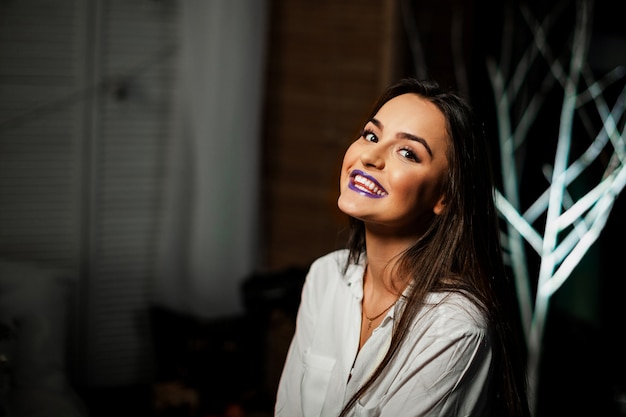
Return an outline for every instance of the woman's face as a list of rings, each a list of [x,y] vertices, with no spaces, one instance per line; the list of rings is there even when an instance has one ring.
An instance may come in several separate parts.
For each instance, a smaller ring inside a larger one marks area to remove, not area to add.
[[[435,215],[441,212],[445,204],[442,186],[448,167],[446,153],[449,142],[444,116],[436,106],[415,94],[403,94],[388,101],[365,126],[360,137],[350,145],[344,156],[341,173],[338,206],[344,213],[364,221],[368,229],[395,235],[412,236],[421,232],[424,225]]]

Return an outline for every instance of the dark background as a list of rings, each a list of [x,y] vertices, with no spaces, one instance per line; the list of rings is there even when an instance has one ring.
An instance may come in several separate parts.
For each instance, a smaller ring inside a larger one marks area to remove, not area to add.
[[[569,1],[490,2],[442,0],[437,2],[361,0],[268,0],[267,55],[263,105],[261,221],[262,235],[258,273],[246,278],[241,290],[246,310],[242,315],[208,320],[151,307],[142,313],[150,316],[152,342],[155,346],[155,379],[131,384],[92,387],[77,377],[75,385],[93,416],[126,415],[198,416],[227,415],[226,405],[237,403],[248,416],[270,416],[275,387],[291,332],[304,272],[313,259],[344,244],[345,220],[336,208],[338,173],[344,149],[355,137],[373,101],[385,85],[402,76],[430,77],[467,95],[485,124],[485,130],[498,164],[497,120],[485,60],[509,55],[510,72],[536,32],[527,27],[520,11],[526,9],[540,21],[557,9],[563,12],[546,40],[565,64],[577,2]],[[626,344],[623,339],[625,274],[622,264],[625,204],[623,195],[617,200],[601,236],[553,299],[546,328],[537,416],[626,416]],[[546,92],[546,103],[530,132],[519,163],[521,204],[527,207],[547,185],[540,168],[553,160],[562,94],[557,90]],[[626,63],[626,29],[613,1],[595,1],[589,16],[593,23],[588,60],[595,77]],[[155,410],[156,388],[172,381],[181,381],[204,399],[201,410],[191,410],[181,396],[182,405]],[[513,114],[519,116],[526,100],[539,90],[548,67],[538,59]],[[574,155],[590,141],[578,125],[572,143]],[[598,178],[603,167],[594,167],[589,184],[579,183],[581,193]],[[0,255],[15,255],[14,246],[5,246]],[[539,260],[530,258],[529,270],[537,272]],[[512,27],[505,23],[507,10],[513,14]],[[0,5],[11,6],[16,0],[0,0]],[[618,89],[606,93],[617,97]]]

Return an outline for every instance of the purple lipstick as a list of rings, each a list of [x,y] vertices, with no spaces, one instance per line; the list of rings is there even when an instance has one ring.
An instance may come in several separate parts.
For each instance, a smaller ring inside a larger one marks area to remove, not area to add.
[[[350,181],[348,185],[348,188],[364,196],[372,198],[381,198],[387,196],[387,192],[374,177],[370,176],[359,170],[353,170],[350,175]]]

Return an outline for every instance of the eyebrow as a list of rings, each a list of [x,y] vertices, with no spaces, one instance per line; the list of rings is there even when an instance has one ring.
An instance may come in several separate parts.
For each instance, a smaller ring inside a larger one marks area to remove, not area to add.
[[[432,150],[425,139],[421,137],[408,133],[404,132],[400,132],[397,136],[403,139],[406,139],[417,142],[423,145],[431,157],[433,156]],[[377,119],[373,118],[369,120],[373,124],[378,128],[382,130],[384,125]]]

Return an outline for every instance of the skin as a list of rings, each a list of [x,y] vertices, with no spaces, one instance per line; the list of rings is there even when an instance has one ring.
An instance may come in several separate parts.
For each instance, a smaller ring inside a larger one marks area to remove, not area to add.
[[[414,94],[405,94],[396,97],[387,102],[365,126],[360,137],[347,149],[342,163],[338,206],[343,212],[364,222],[366,233],[366,249],[368,263],[364,279],[363,311],[360,348],[366,342],[374,328],[383,320],[384,314],[373,322],[373,326],[368,329],[366,316],[372,317],[383,311],[396,300],[408,283],[408,279],[392,278],[391,273],[394,259],[418,239],[428,221],[443,210],[445,203],[442,186],[448,167],[446,152],[449,145],[449,140],[444,116],[434,104]]]

